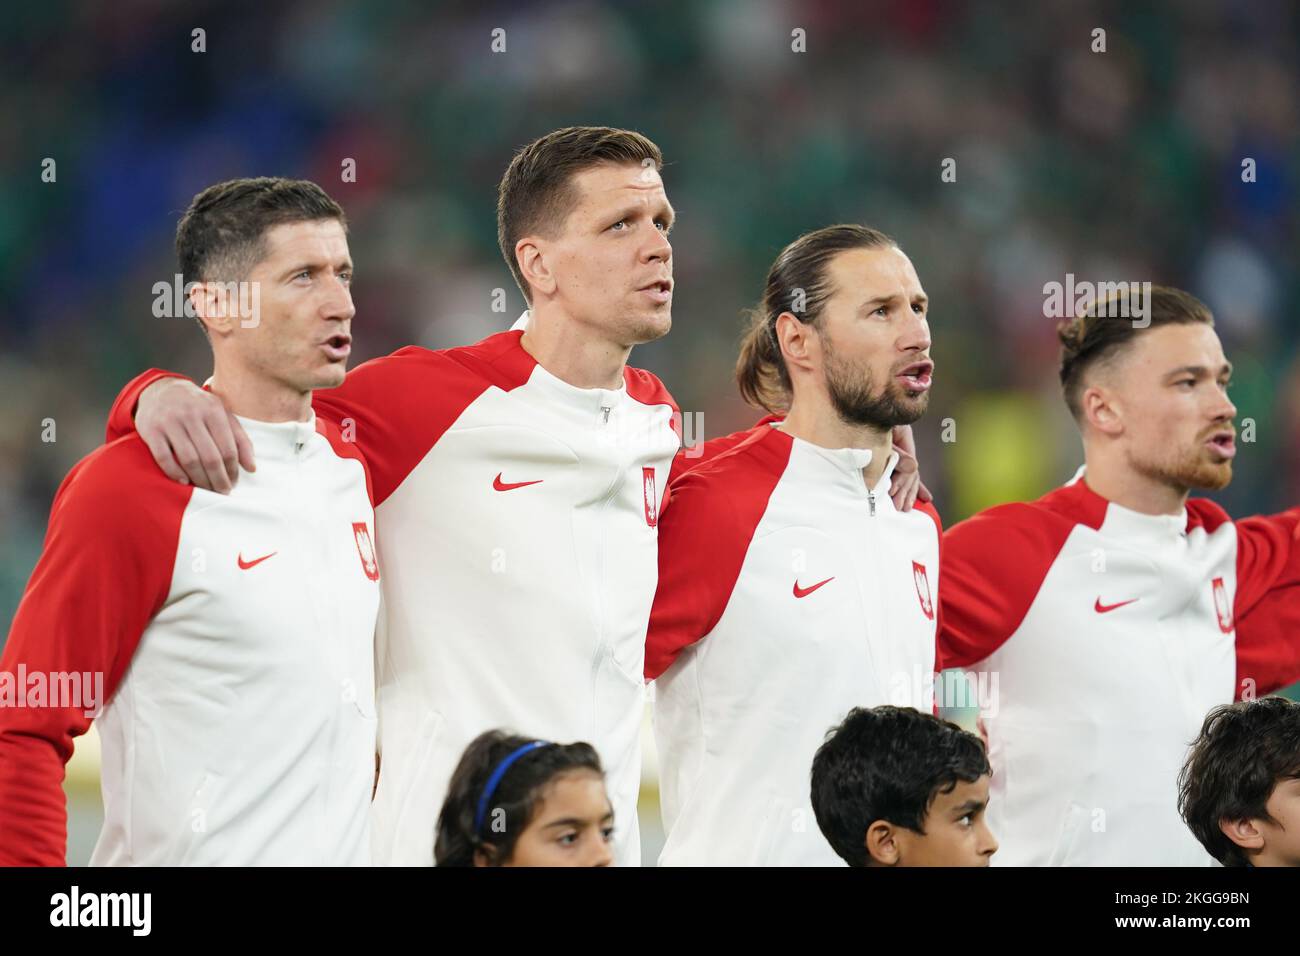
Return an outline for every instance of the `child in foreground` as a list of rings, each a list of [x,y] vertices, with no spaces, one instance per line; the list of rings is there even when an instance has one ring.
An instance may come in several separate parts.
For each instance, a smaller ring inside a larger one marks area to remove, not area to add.
[[[851,866],[987,866],[998,845],[983,818],[989,797],[990,768],[983,741],[953,724],[909,708],[881,706],[871,709],[854,708],[840,725],[832,729],[813,760],[811,798],[817,822],[830,845]]]
[[[603,769],[595,749],[587,743],[556,744],[494,730],[481,734],[467,748],[453,774],[439,818],[434,856],[437,866],[611,866],[614,812],[605,790]]]
[[[1300,866],[1300,704],[1276,696],[1217,707],[1208,714],[1180,775],[1178,805],[1182,818],[1207,851],[1225,866]]]

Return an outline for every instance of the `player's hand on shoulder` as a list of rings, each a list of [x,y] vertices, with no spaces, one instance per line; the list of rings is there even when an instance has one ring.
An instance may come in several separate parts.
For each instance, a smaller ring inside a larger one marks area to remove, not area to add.
[[[151,385],[140,395],[135,418],[136,428],[160,468],[172,480],[224,494],[229,493],[237,480],[240,465],[250,471],[255,470],[252,445],[245,432],[217,395],[206,391],[186,379],[169,377]]]
[[[893,433],[894,451],[900,456],[891,477],[890,497],[899,511],[909,511],[918,498],[923,502],[932,502],[932,496],[921,480],[912,429],[910,425],[895,427]]]

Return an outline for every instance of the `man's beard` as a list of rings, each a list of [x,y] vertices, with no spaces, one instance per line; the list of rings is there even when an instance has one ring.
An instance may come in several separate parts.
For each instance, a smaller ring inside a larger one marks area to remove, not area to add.
[[[878,396],[869,370],[841,360],[827,338],[824,349],[826,385],[831,402],[842,421],[850,425],[868,426],[883,431],[890,431],[899,425],[910,425],[922,417],[928,407],[929,393],[925,392],[913,397],[891,377]]]
[[[1232,481],[1232,461],[1228,460],[1216,463],[1209,460],[1203,444],[1194,451],[1173,452],[1159,458],[1131,459],[1131,464],[1142,475],[1178,489],[1219,490],[1226,487]]]

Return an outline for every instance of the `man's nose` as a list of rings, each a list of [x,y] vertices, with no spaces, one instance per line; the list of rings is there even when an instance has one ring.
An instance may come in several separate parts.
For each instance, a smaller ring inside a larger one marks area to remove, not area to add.
[[[655,234],[643,252],[646,261],[653,261],[670,262],[672,254],[672,248],[666,233],[656,229]]]
[[[928,352],[932,343],[928,323],[924,316],[912,313],[914,321],[908,322],[898,342],[900,351],[917,351]]]
[[[350,287],[342,282],[336,282],[332,292],[328,294],[322,306],[323,318],[332,319],[351,320],[355,314],[355,308],[351,296]]]
[[[1223,420],[1227,421],[1235,418],[1237,413],[1237,409],[1225,390],[1221,390],[1220,395],[1221,401],[1217,403],[1214,412],[1215,420]]]

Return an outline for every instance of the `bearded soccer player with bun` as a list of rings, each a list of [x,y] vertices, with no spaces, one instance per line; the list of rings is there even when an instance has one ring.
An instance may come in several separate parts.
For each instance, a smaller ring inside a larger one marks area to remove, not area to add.
[[[888,491],[900,455],[892,447],[894,429],[918,420],[927,408],[932,368],[926,296],[911,262],[888,236],[862,225],[835,225],[806,234],[782,250],[772,267],[742,351],[738,374],[742,394],[754,404],[777,405],[770,395],[790,396],[785,420],[760,426],[675,480],[660,522],[659,582],[647,636],[646,677],[657,681],[655,708],[667,836],[661,863],[668,865],[836,865],[842,861],[814,824],[808,785],[809,766],[827,731],[854,707],[893,703],[931,710],[935,651],[935,589],[940,585],[938,517],[931,507],[897,508]]]
[[[1155,286],[1139,311],[1145,322],[1123,317],[1114,297],[1061,325],[1061,377],[1067,402],[1082,431],[1086,463],[1072,482],[1034,502],[997,506],[951,528],[944,536],[939,645],[942,665],[997,673],[1000,693],[995,716],[984,718],[993,770],[990,823],[1003,841],[998,865],[1209,865],[1212,860],[1184,826],[1176,806],[1178,772],[1207,711],[1241,696],[1265,694],[1300,678],[1300,509],[1234,521],[1213,501],[1188,497],[1193,489],[1219,490],[1229,483],[1237,450],[1228,385],[1231,374],[1207,307],[1186,292]]]

